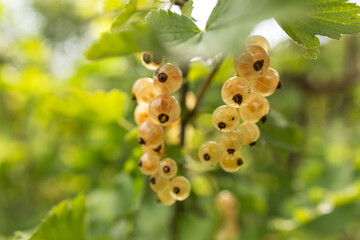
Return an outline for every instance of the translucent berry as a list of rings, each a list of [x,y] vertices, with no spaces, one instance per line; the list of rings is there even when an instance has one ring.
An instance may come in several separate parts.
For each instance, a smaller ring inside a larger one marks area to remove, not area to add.
[[[159,173],[163,178],[168,179],[172,178],[176,175],[178,168],[177,164],[176,163],[173,159],[167,158],[164,159],[160,161],[159,169]]]
[[[162,127],[156,124],[149,120],[147,120],[140,125],[138,132],[138,142],[142,145],[146,146],[147,147],[153,147],[155,148],[162,144],[164,140],[164,132]]]
[[[181,87],[183,80],[183,78],[181,70],[173,64],[168,63],[163,65],[156,70],[153,77],[154,83],[156,90],[162,93],[166,94],[170,94],[175,92]]]
[[[247,44],[251,44],[258,45],[262,47],[268,52],[270,51],[270,45],[266,38],[262,36],[258,35],[254,35],[250,36],[247,40]]]
[[[164,142],[159,145],[155,147],[148,147],[144,145],[141,145],[142,151],[145,152],[151,152],[159,156],[160,157],[164,154],[165,150],[165,147]]]
[[[220,147],[229,154],[233,154],[237,151],[242,147],[242,139],[240,134],[235,131],[230,131],[232,132],[226,132],[221,135],[219,142]]]
[[[161,202],[163,205],[168,206],[169,206],[175,203],[176,201],[176,199],[172,196],[171,191],[171,187],[168,188],[158,193],[157,197],[159,202]]]
[[[249,44],[245,47],[244,51],[240,55],[235,58],[234,63],[234,68],[238,75],[249,80],[257,78],[267,70],[270,63],[270,59],[268,54],[264,48],[258,45]]]
[[[154,87],[153,80],[150,78],[139,78],[134,84],[132,88],[133,98],[139,103],[149,103],[157,94],[157,93]]]
[[[274,93],[277,88],[278,87],[280,78],[278,73],[275,69],[271,68],[267,68],[269,69],[265,72],[258,78],[251,81],[251,86],[254,92],[260,95],[265,96],[269,96]]]
[[[191,187],[190,182],[184,177],[182,176],[178,176],[174,178],[170,181],[171,187],[170,193],[176,200],[181,201],[185,200],[190,195]]]
[[[224,154],[220,161],[220,165],[223,170],[227,172],[234,172],[238,171],[243,163],[242,156],[240,152],[238,151],[233,154],[234,155],[228,154]]]
[[[258,95],[251,95],[248,102],[240,107],[240,113],[241,119],[242,119],[246,122],[251,123],[255,123],[259,121],[265,116],[268,114],[270,107],[269,103],[265,97]]]
[[[241,140],[244,145],[247,144],[252,144],[256,142],[260,136],[260,132],[259,128],[256,124],[252,123],[248,123],[246,122],[242,124],[241,124],[238,129],[237,131],[241,136]]]
[[[180,117],[181,109],[180,105],[176,99],[176,98],[170,95],[165,94],[157,97],[153,99],[149,105],[149,115],[151,120],[155,123],[162,126],[168,126],[175,122]]]
[[[212,122],[215,127],[219,130],[224,132],[231,131],[237,128],[240,119],[239,114],[236,108],[231,107],[224,105],[215,109],[212,115]]]
[[[164,57],[160,56],[159,54],[155,54],[150,52],[142,52],[141,55],[141,60],[143,65],[150,70],[155,70],[159,68],[165,61]]]
[[[135,122],[139,125],[140,125],[144,122],[150,119],[149,117],[148,110],[148,104],[145,104],[141,103],[137,105],[134,111],[134,116]]]
[[[217,143],[213,141],[210,141],[203,143],[200,147],[198,151],[198,156],[201,161],[209,165],[213,165],[220,161],[220,159],[223,153],[218,143]]]
[[[158,171],[159,167],[159,163],[160,161],[158,156],[157,155],[150,152],[148,152],[143,154],[138,162],[138,165],[140,170],[143,174],[148,175],[154,174]]]
[[[238,201],[237,199],[230,191],[226,190],[222,190],[216,197],[216,205],[219,211],[225,214],[226,215],[230,213],[236,212],[237,214],[238,208]]]
[[[152,190],[156,192],[160,192],[170,187],[170,183],[169,179],[166,179],[161,176],[157,173],[151,176],[150,175],[149,183]]]
[[[249,93],[250,84],[248,80],[244,78],[240,77],[233,77],[228,80],[223,84],[221,92],[221,96],[224,102],[229,106],[237,108],[248,99]]]

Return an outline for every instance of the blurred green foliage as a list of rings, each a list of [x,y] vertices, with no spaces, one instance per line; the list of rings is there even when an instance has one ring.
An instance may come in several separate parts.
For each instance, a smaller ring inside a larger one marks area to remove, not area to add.
[[[360,238],[360,89],[359,64],[360,39],[348,37],[341,41],[329,41],[324,45],[317,61],[301,58],[303,50],[289,41],[282,43],[271,51],[271,66],[278,70],[282,78],[283,88],[268,99],[272,106],[268,122],[260,127],[262,136],[256,146],[243,148],[245,165],[237,174],[231,174],[200,164],[197,158],[197,149],[204,140],[218,138],[218,134],[211,126],[210,115],[214,108],[222,104],[220,93],[222,83],[234,74],[231,56],[225,59],[200,105],[200,112],[187,128],[185,148],[179,147],[177,134],[170,134],[166,154],[174,158],[183,165],[181,171],[191,179],[192,196],[180,206],[182,211],[173,216],[179,206],[165,207],[154,202],[156,197],[147,185],[148,180],[139,173],[136,163],[142,152],[137,144],[137,130],[132,116],[135,105],[130,99],[131,85],[137,78],[153,75],[140,64],[138,53],[89,63],[81,54],[92,41],[99,38],[99,34],[112,28],[113,32],[121,31],[118,9],[129,8],[129,1],[101,0],[54,1],[34,0],[16,4],[0,3],[0,99],[0,239],[28,239],[33,232],[41,232],[38,227],[51,207],[68,198],[74,198],[73,202],[62,202],[52,210],[42,226],[52,221],[54,212],[60,215],[53,224],[61,229],[70,222],[62,220],[74,214],[82,215],[84,197],[75,197],[80,193],[86,193],[86,239],[106,240],[115,239],[169,239],[175,224],[179,239],[193,240],[212,239],[221,226],[222,218],[215,208],[214,199],[219,190],[230,189],[240,202],[239,223],[242,239],[322,239],[331,240]],[[188,81],[192,92],[198,92],[211,69],[209,61],[197,60],[189,65]],[[136,8],[146,12],[159,5],[159,1],[139,0]],[[26,31],[27,26],[18,22],[19,11],[28,14],[34,23],[32,31]],[[76,231],[82,221],[75,221],[72,227],[82,240],[84,232]],[[255,16],[245,28],[249,30],[259,18]],[[114,21],[120,24],[114,27]]]

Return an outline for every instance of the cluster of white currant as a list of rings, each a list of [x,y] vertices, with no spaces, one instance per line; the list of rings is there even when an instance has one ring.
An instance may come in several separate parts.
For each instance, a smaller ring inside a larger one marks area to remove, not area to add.
[[[142,78],[137,80],[134,84],[132,90],[133,98],[138,104],[134,112],[134,117],[136,122],[139,126],[138,135],[138,141],[142,148],[143,154],[138,162],[139,170],[146,175],[150,175],[150,186],[157,194],[158,200],[163,204],[167,206],[172,205],[176,200],[180,201],[184,200],[189,196],[191,187],[189,182],[184,176],[176,176],[178,168],[177,164],[173,159],[169,158],[161,159],[165,151],[164,134],[164,127],[171,125],[180,118],[181,108],[179,103],[176,98],[170,95],[175,92],[181,87],[183,80],[182,73],[179,68],[172,64],[165,63],[165,59],[149,52],[142,52],[141,57],[143,65],[150,70],[155,70],[153,78]]]
[[[221,190],[223,191],[219,192],[216,198],[216,204],[217,208],[221,214],[222,214],[224,219],[223,224],[221,228],[218,232],[215,239],[220,240],[239,239],[238,218],[238,208],[239,208],[237,199],[230,191],[226,190]]]
[[[238,170],[243,163],[242,155],[239,151],[243,145],[249,144],[253,146],[260,135],[260,131],[256,123],[260,121],[265,122],[270,108],[269,103],[265,97],[270,96],[277,88],[281,88],[281,84],[278,72],[275,69],[269,68],[270,61],[269,52],[270,46],[268,42],[264,37],[255,35],[250,37],[242,53],[236,56],[234,60],[234,66],[237,76],[230,78],[222,85],[221,96],[226,105],[223,105],[214,110],[212,117],[212,123],[221,133],[219,143],[212,141],[205,142],[200,148],[198,154],[200,160],[209,165],[213,165],[219,162],[222,169],[228,172],[234,172]],[[243,123],[239,124],[242,119]]]

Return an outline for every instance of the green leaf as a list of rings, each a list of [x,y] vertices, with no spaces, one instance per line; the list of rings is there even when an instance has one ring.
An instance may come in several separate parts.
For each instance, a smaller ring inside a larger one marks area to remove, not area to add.
[[[157,38],[151,30],[147,26],[143,25],[134,25],[133,28],[134,29],[121,31],[117,33],[105,33],[97,42],[93,43],[87,51],[86,50],[85,56],[90,60],[96,60],[104,58],[109,57],[124,55],[147,50],[152,50],[156,52],[161,52],[162,48]]]
[[[194,1],[190,0],[186,2],[185,3],[182,8],[181,10],[182,14],[183,15],[188,17],[191,18],[193,7],[193,2]]]
[[[185,42],[190,39],[197,35],[201,32],[199,28],[195,25],[196,24],[187,17],[183,15],[179,15],[170,11],[160,10],[158,11],[152,11],[146,16],[146,20],[154,29],[160,36],[161,40],[169,41],[169,42],[177,44]]]
[[[46,218],[35,232],[30,238],[29,240],[85,240],[85,227],[84,223],[85,207],[85,195],[80,195],[72,201],[64,201],[62,202],[51,210]]]
[[[353,3],[348,3],[347,0],[315,0],[308,4],[308,13],[305,18],[297,19],[288,19],[278,18],[278,23],[291,38],[297,43],[303,46],[306,50],[304,56],[307,58],[316,59],[319,53],[320,42],[316,35],[326,36],[335,39],[340,39],[342,34],[348,34],[355,35],[360,32],[360,7]]]

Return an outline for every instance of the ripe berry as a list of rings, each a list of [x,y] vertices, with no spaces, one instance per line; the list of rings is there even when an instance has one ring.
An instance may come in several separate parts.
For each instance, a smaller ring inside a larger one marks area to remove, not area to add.
[[[251,95],[248,102],[244,105],[241,106],[240,111],[240,115],[242,119],[246,122],[251,123],[255,123],[262,119],[262,118],[268,114],[270,107],[269,103],[265,97],[258,95]]]
[[[141,145],[141,148],[143,152],[151,152],[159,156],[160,157],[164,154],[165,150],[165,147],[164,142],[159,145],[155,147],[148,147],[144,145]]]
[[[148,175],[154,174],[158,171],[159,165],[159,161],[160,161],[158,156],[150,152],[148,152],[143,154],[138,162],[138,167],[139,165],[140,170],[143,174]]]
[[[247,144],[251,144],[255,143],[260,136],[260,131],[257,125],[253,123],[249,123],[245,122],[246,123],[241,124],[238,129],[237,132],[240,134],[242,142],[244,145]]]
[[[173,93],[179,89],[181,87],[183,79],[182,73],[180,69],[174,65],[169,63],[168,63],[159,67],[155,72],[153,77],[155,89],[160,92],[165,94],[169,94]]]
[[[209,165],[213,165],[217,163],[220,159],[223,153],[218,143],[217,143],[213,141],[209,141],[204,143],[200,146],[198,153],[198,156],[201,161]]]
[[[161,56],[157,54],[154,54],[150,52],[142,52],[141,55],[141,60],[143,65],[150,70],[155,70],[161,66],[165,61],[164,57]]]
[[[153,82],[154,81],[150,78],[139,78],[134,84],[132,88],[133,98],[134,99],[139,103],[148,103],[157,95]]]
[[[171,191],[171,187],[169,187],[162,191],[157,194],[158,201],[162,203],[163,205],[168,206],[169,206],[175,203],[176,199],[172,196]]]
[[[170,193],[176,200],[181,201],[185,200],[190,194],[191,188],[190,182],[184,177],[182,176],[176,176],[178,177],[173,178],[170,183],[171,185]]]
[[[228,132],[222,133],[219,142],[220,147],[229,154],[233,154],[242,147],[242,142],[241,135],[238,133],[234,131],[230,132]]]
[[[234,68],[238,75],[247,79],[250,80],[257,78],[267,70],[270,63],[270,59],[268,54],[264,48],[258,45],[248,44],[245,48],[242,54],[236,57],[234,61]]]
[[[242,156],[240,152],[238,151],[232,155],[228,154],[224,154],[220,161],[220,165],[223,170],[229,172],[235,172],[240,169],[240,168],[243,163]]]
[[[262,47],[267,51],[265,52],[269,52],[270,48],[270,45],[266,38],[262,36],[258,35],[253,35],[249,37],[248,36],[247,43],[247,44],[251,44],[258,45]]]
[[[240,119],[239,114],[236,108],[231,107],[224,105],[215,109],[212,115],[212,122],[215,127],[219,130],[225,132],[231,131],[237,128]]]
[[[248,80],[244,78],[240,77],[233,77],[228,80],[223,84],[221,92],[221,96],[224,102],[229,106],[237,108],[248,99],[250,84]]]
[[[138,132],[138,142],[143,145],[147,147],[153,147],[155,148],[159,146],[163,142],[164,138],[164,132],[162,127],[153,123],[152,121],[148,120],[147,120],[140,125]]]
[[[164,178],[157,173],[151,176],[149,182],[150,182],[150,186],[154,192],[160,192],[166,189],[170,186],[170,182],[169,180]]]
[[[148,110],[148,104],[145,104],[141,103],[137,105],[134,111],[134,116],[135,122],[139,125],[140,125],[144,122],[150,119],[149,117]]]
[[[181,109],[180,105],[176,99],[176,98],[170,95],[165,94],[157,97],[153,99],[149,105],[149,115],[151,120],[155,123],[162,126],[168,126],[173,123],[180,117]]]
[[[219,211],[227,215],[230,213],[234,213],[235,211],[237,214],[238,206],[238,201],[236,198],[230,191],[226,190],[223,190],[217,195],[216,200],[216,205]]]
[[[163,178],[168,179],[172,178],[176,175],[178,168],[176,163],[173,159],[167,158],[164,159],[160,161],[159,169],[159,173]]]
[[[271,68],[267,68],[269,69],[265,72],[258,78],[251,81],[251,86],[254,92],[260,95],[265,96],[269,96],[274,93],[277,88],[278,87],[280,78],[278,73],[275,69]]]

